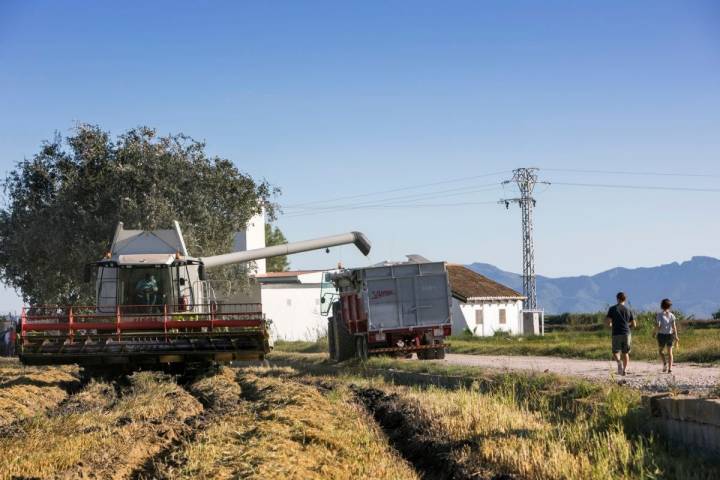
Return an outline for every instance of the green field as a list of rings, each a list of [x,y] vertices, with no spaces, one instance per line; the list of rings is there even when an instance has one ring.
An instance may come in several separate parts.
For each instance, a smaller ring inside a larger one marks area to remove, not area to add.
[[[449,352],[484,355],[537,355],[592,359],[610,359],[610,335],[609,330],[579,332],[573,331],[547,333],[545,336],[535,336],[525,337],[500,335],[489,337],[454,336],[447,340],[451,345]],[[680,362],[709,363],[720,362],[720,328],[702,328],[686,327],[680,331],[680,344],[675,349],[675,361]],[[657,344],[650,329],[644,328],[633,331],[632,359],[653,360],[658,358]],[[284,352],[318,353],[327,351],[326,338],[315,342],[307,341],[296,341],[292,342],[280,341],[276,343],[274,350]]]
[[[518,337],[504,336],[482,337],[469,337],[463,336],[453,337],[449,340],[452,353],[459,353],[489,355],[538,355],[593,359],[606,359],[610,357],[610,333],[606,330],[594,332],[565,332],[549,333],[544,336]],[[680,332],[680,344],[675,349],[675,360],[679,362],[688,362],[707,363],[720,362],[720,329],[707,329],[688,328]],[[653,360],[658,358],[657,343],[651,332],[642,330],[633,333],[631,357],[635,359]]]

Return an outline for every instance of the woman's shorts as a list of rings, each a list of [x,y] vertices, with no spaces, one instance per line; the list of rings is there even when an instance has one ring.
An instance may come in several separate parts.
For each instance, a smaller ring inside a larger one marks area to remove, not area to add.
[[[674,346],[673,345],[674,337],[672,334],[666,334],[658,333],[657,336],[657,340],[659,348],[670,347]]]

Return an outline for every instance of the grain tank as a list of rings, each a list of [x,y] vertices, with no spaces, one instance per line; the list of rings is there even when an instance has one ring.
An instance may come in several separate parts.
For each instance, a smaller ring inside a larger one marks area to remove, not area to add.
[[[412,261],[403,263],[386,264],[367,268],[347,269],[327,274],[327,280],[333,283],[338,293],[325,293],[321,300],[323,304],[330,305],[328,323],[329,353],[334,360],[341,361],[355,356],[363,360],[373,354],[386,354],[400,356],[409,356],[416,352],[419,359],[444,359],[446,345],[444,339],[451,334],[451,294],[445,262]]]

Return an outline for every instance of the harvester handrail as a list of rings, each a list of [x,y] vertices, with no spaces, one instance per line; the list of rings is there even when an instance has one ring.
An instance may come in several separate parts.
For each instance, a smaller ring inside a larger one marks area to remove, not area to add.
[[[119,337],[123,331],[157,331],[167,334],[168,330],[181,329],[208,329],[212,332],[216,328],[260,328],[264,320],[260,303],[224,304],[209,303],[190,305],[117,305],[114,312],[100,312],[101,306],[44,306],[43,308],[54,310],[55,314],[45,314],[37,315],[31,312],[39,307],[23,308],[21,318],[21,335],[31,332],[68,332],[68,336],[73,336],[75,332],[91,330],[104,331],[114,331]],[[93,313],[76,313],[77,309],[95,310]],[[128,311],[134,308],[146,311]],[[195,307],[204,307],[198,310]]]

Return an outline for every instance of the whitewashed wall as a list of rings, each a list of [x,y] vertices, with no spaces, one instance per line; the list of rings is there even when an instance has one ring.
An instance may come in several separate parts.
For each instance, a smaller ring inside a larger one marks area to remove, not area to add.
[[[271,329],[272,336],[276,340],[316,340],[318,333],[324,333],[327,329],[327,317],[321,316],[320,291],[320,284],[314,284],[305,285],[299,284],[267,284],[262,286],[261,291],[263,311],[266,317],[272,320]]]
[[[504,331],[513,334],[522,334],[522,300],[504,301],[488,301],[464,303],[453,297],[452,312],[453,334],[460,334],[467,328],[477,336],[492,336],[497,331]],[[483,310],[483,324],[476,324],[476,310]],[[507,321],[503,324],[500,323],[500,309],[505,309]]]

